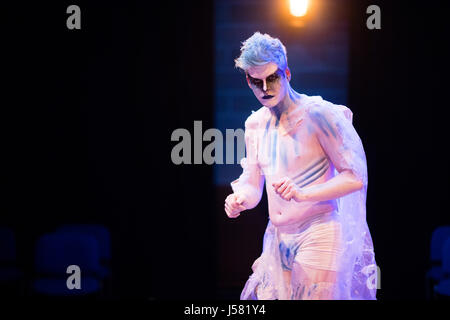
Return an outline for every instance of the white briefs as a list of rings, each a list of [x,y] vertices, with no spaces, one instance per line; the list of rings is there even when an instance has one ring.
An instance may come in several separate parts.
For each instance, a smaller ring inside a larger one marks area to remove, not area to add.
[[[335,211],[322,214],[320,214],[300,223],[283,226],[275,227],[277,231],[282,266],[284,270],[292,270],[293,263],[296,262],[304,266],[312,268],[333,271],[337,271],[339,257],[342,251],[341,238],[341,224]]]

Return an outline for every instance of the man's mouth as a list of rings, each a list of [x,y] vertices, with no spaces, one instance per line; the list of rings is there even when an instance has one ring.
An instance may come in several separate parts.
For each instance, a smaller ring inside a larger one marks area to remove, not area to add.
[[[273,95],[266,95],[261,98],[265,99],[270,99],[274,97]]]

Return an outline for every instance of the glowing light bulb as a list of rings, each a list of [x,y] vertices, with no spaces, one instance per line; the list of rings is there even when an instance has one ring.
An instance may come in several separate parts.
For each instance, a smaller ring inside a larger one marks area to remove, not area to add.
[[[306,15],[308,7],[308,0],[290,0],[290,8],[291,14],[297,17],[300,17]]]

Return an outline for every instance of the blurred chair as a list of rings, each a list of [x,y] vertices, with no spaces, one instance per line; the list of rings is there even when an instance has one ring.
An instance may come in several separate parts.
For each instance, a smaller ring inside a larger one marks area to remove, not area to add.
[[[67,232],[78,232],[94,236],[98,240],[99,244],[101,262],[105,264],[105,265],[110,264],[111,258],[111,240],[110,233],[107,227],[103,225],[97,224],[66,224],[57,228],[56,232],[60,231]]]
[[[426,283],[427,297],[430,298],[433,286],[443,279],[442,260],[443,245],[447,238],[450,237],[450,226],[439,226],[433,231],[431,239],[430,248],[430,267],[426,273]]]
[[[435,229],[432,234],[431,240],[430,255],[430,259],[432,263],[436,263],[440,264],[442,261],[442,249],[447,238],[450,237],[450,225],[445,225],[447,226],[440,226]]]
[[[35,268],[36,276],[32,286],[34,293],[49,296],[100,296],[102,287],[99,278],[101,272],[99,244],[96,238],[89,235],[78,233],[67,233],[59,232],[53,233],[45,234],[39,238],[36,244],[35,259]],[[67,286],[67,279],[72,275],[66,271],[69,265],[78,265],[81,271],[81,289],[69,289]]]
[[[79,233],[83,234],[90,235],[96,238],[99,244],[100,256],[101,264],[99,272],[99,277],[101,278],[104,290],[104,294],[108,295],[112,295],[112,282],[111,259],[111,237],[108,228],[103,225],[99,224],[66,224],[57,228],[55,232],[72,233]]]
[[[1,294],[7,296],[13,294],[19,295],[24,293],[23,272],[18,267],[17,260],[15,232],[12,229],[4,227],[0,227],[0,288]]]
[[[434,287],[435,297],[442,299],[442,298],[446,299],[450,299],[450,237],[448,237],[443,246],[442,253],[442,279]]]

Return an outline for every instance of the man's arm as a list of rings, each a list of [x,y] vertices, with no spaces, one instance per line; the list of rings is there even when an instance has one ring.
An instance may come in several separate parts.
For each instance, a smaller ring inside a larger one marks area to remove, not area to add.
[[[362,181],[357,178],[350,170],[344,170],[334,177],[323,183],[301,188],[292,181],[288,176],[272,184],[278,194],[284,199],[288,201],[292,198],[298,202],[303,201],[326,201],[335,199],[346,195],[361,189],[364,185]]]
[[[325,201],[335,199],[346,195],[361,189],[363,186],[363,182],[354,175],[352,171],[348,170],[344,170],[329,180],[323,183],[300,188],[298,197],[303,201]]]
[[[249,117],[245,123],[245,131],[246,157],[241,160],[241,164],[243,171],[239,178],[230,183],[235,194],[242,195],[245,199],[243,204],[246,209],[252,209],[258,204],[262,196],[264,183],[265,179],[257,161],[257,157],[256,136],[258,128],[258,123],[255,117],[255,115]]]

